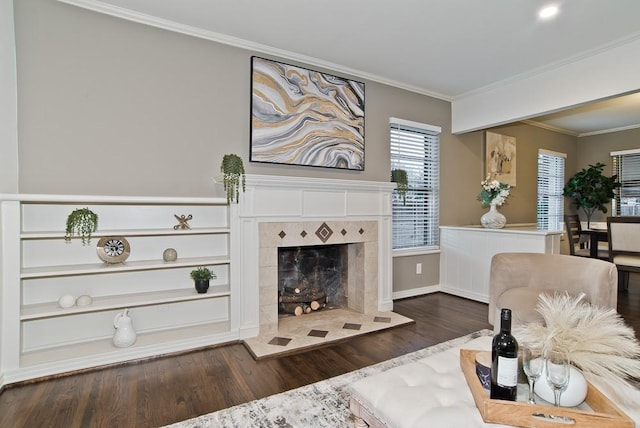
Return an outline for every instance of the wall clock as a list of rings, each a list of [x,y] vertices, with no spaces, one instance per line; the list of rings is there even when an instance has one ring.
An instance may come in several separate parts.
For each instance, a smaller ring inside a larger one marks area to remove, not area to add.
[[[130,256],[130,246],[128,241],[124,237],[116,236],[105,236],[100,239],[96,248],[98,257],[106,263],[111,264],[122,263]]]

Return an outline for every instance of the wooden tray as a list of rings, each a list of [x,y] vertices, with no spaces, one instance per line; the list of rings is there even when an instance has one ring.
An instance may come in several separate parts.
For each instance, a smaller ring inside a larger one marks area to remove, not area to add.
[[[558,428],[576,426],[590,428],[635,428],[635,422],[589,382],[585,403],[594,411],[589,411],[567,408],[491,399],[481,385],[475,370],[475,354],[481,351],[460,349],[460,364],[474,399],[475,403],[481,414],[484,421],[488,423],[498,423],[523,427],[542,428],[551,427]],[[555,420],[533,416],[535,414],[550,415],[551,418],[560,417]]]

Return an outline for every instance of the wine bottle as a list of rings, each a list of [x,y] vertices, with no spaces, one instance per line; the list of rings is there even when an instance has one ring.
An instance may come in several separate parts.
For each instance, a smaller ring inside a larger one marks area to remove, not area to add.
[[[502,309],[500,320],[500,332],[494,336],[492,344],[492,358],[491,377],[490,398],[503,400],[516,401],[517,391],[518,363],[518,345],[516,340],[511,334],[511,309]]]

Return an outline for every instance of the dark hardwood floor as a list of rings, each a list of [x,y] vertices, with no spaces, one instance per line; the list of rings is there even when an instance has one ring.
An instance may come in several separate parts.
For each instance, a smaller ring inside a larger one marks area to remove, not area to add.
[[[254,361],[242,344],[234,344],[143,362],[124,365],[7,388],[0,394],[0,427],[154,427],[179,421],[332,377],[485,328],[490,328],[487,322],[487,305],[441,293],[395,301],[395,311],[414,319],[417,323],[353,339],[339,344],[281,358]],[[629,291],[619,293],[619,311],[639,335],[640,329],[640,279],[633,278]]]

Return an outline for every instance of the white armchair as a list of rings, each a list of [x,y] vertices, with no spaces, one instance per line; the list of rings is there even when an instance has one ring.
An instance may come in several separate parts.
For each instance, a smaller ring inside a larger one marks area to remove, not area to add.
[[[493,326],[498,319],[502,308],[510,308],[512,312],[512,324],[516,326],[541,319],[536,310],[539,293],[567,292],[573,295],[584,293],[591,304],[603,307],[617,309],[617,273],[616,266],[609,262],[593,258],[576,257],[568,255],[533,253],[501,253],[493,256],[490,273],[490,288],[488,321]]]

